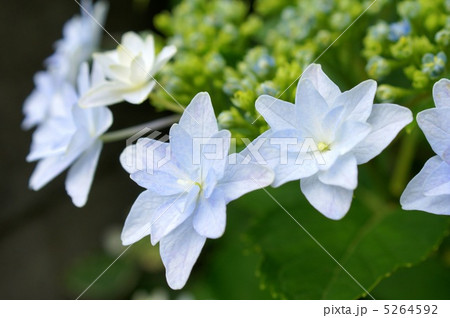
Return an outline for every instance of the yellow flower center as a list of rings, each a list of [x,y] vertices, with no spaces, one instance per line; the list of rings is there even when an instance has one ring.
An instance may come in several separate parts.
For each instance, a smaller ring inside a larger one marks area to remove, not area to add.
[[[329,151],[330,149],[330,145],[324,142],[319,142],[317,145],[319,151],[322,152]]]

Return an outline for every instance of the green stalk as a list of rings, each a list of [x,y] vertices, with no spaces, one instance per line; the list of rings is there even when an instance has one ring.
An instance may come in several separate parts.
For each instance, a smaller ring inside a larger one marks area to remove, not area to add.
[[[180,118],[181,115],[175,114],[142,124],[130,127],[115,131],[104,134],[100,139],[105,143],[113,142],[123,140],[129,138],[143,129],[148,128],[155,130],[166,128],[175,122]]]
[[[404,136],[402,142],[397,159],[394,169],[393,176],[391,180],[390,186],[390,190],[393,195],[397,197],[401,195],[401,194],[405,188],[407,183],[410,178],[410,172],[413,160],[415,153],[417,140],[419,135],[419,131],[416,125],[414,126],[409,134]]]

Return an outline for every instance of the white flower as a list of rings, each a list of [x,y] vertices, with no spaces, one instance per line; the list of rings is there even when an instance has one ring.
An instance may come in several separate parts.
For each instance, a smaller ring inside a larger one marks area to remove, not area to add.
[[[55,53],[47,59],[46,63],[49,69],[60,77],[66,79],[71,83],[75,84],[80,66],[84,62],[89,60],[100,44],[102,29],[100,25],[104,25],[108,9],[108,4],[104,1],[97,1],[94,6],[91,0],[83,0],[81,3],[81,15],[75,16],[64,25],[63,32],[63,38],[56,43],[55,48]]]
[[[98,138],[112,125],[112,114],[106,106],[93,109],[81,109],[77,102],[78,97],[73,86],[66,84],[62,91],[58,114],[54,114],[38,127],[33,136],[31,151],[27,158],[28,161],[39,161],[30,179],[30,187],[37,191],[71,165],[66,180],[66,190],[71,197],[74,204],[79,207],[83,206],[86,202],[102,146],[102,141]],[[78,89],[80,94],[84,93],[91,85],[102,82],[104,77],[100,69],[95,63],[90,78],[87,64],[82,64],[78,79]]]
[[[442,79],[433,86],[433,95],[436,108],[424,110],[417,115],[417,122],[424,133],[433,150],[437,155],[428,160],[421,171],[410,181],[401,197],[400,201],[404,210],[420,210],[436,214],[441,214],[450,215],[450,80],[446,79]]]
[[[270,169],[256,164],[241,164],[242,158],[239,154],[228,155],[230,144],[230,133],[226,130],[219,131],[210,98],[207,93],[200,93],[194,97],[181,118],[179,124],[174,124],[170,130],[170,144],[144,138],[140,139],[137,144],[126,148],[121,156],[122,165],[130,173],[133,180],[147,190],[140,194],[127,217],[122,234],[123,245],[129,245],[150,234],[152,244],[160,243],[161,258],[166,268],[166,275],[169,286],[174,289],[179,289],[184,286],[207,238],[218,238],[224,233],[226,222],[226,205],[244,194],[268,185],[273,181],[273,174]],[[159,166],[154,164],[166,158],[169,153],[171,158],[166,163]],[[155,166],[152,172],[137,169],[136,165],[149,168]],[[202,147],[197,147],[198,142],[204,143]],[[133,164],[133,157],[137,162]],[[214,158],[207,156],[213,154]]]
[[[114,104],[122,101],[126,101],[133,104],[140,104],[146,99],[154,87],[156,83],[153,77],[170,58],[175,54],[176,50],[174,46],[165,46],[159,54],[155,57],[154,40],[152,35],[147,35],[144,41],[137,33],[129,32],[123,35],[122,40],[122,44],[115,50],[103,53],[95,54],[94,58],[103,68],[105,75],[109,80],[91,89],[84,95],[80,101],[81,107],[91,107]]]
[[[63,33],[64,37],[56,43],[56,50],[54,54],[48,58],[46,62],[48,70],[39,72],[34,76],[35,89],[25,101],[23,109],[25,118],[21,126],[25,129],[29,129],[44,122],[48,118],[59,116],[59,112],[65,112],[64,101],[68,85],[75,85],[78,72],[81,64],[89,59],[94,51],[97,49],[100,41],[101,29],[93,19],[92,16],[100,23],[104,22],[107,11],[107,4],[102,1],[98,2],[93,6],[92,1],[86,0],[81,3],[84,9],[89,12],[90,16],[82,9],[81,16],[75,16],[64,25]]]
[[[400,130],[413,119],[411,111],[407,108],[391,104],[373,104],[376,87],[376,82],[372,80],[365,81],[352,89],[342,93],[339,89],[323,72],[320,65],[313,64],[305,70],[297,88],[295,105],[266,95],[260,96],[256,102],[256,107],[271,128],[259,138],[268,138],[259,151],[276,173],[273,186],[279,186],[289,181],[301,179],[301,189],[310,203],[328,218],[339,219],[345,215],[350,207],[354,190],[357,186],[357,165],[365,163],[379,154],[395,137]],[[281,141],[275,138],[293,138],[298,141],[296,145],[284,145],[288,150],[285,158],[283,158]],[[309,139],[313,141],[307,149],[303,147]]]

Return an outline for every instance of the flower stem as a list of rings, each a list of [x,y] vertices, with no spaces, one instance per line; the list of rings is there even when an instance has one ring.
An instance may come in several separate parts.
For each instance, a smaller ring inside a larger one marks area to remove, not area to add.
[[[113,142],[123,140],[132,136],[141,130],[146,128],[150,128],[153,130],[161,129],[165,128],[169,126],[175,122],[180,118],[180,115],[176,114],[154,120],[149,122],[134,126],[115,131],[104,134],[100,139],[105,143]]]
[[[390,186],[390,190],[393,195],[398,196],[402,193],[404,189],[409,178],[410,169],[412,165],[413,160],[416,148],[416,142],[419,135],[418,130],[415,125],[411,132],[403,138],[402,143],[400,147],[399,154],[393,171],[394,171]]]

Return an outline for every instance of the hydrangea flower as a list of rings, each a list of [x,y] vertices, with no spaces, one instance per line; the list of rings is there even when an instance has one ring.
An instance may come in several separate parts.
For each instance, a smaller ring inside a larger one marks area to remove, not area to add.
[[[179,123],[170,128],[170,144],[145,138],[139,139],[136,145],[128,146],[121,155],[121,164],[130,174],[132,179],[146,190],[140,194],[127,217],[121,237],[124,245],[129,245],[150,234],[152,245],[160,243],[160,254],[166,270],[166,276],[169,286],[174,289],[179,289],[184,286],[207,238],[218,238],[224,233],[226,222],[226,205],[244,194],[271,184],[273,180],[273,173],[269,168],[252,163],[244,164],[241,154],[228,155],[230,144],[230,132],[226,130],[219,131],[216,119],[209,95],[205,93],[198,93],[184,111]],[[200,141],[204,147],[196,147]],[[166,160],[167,154],[170,154],[170,159]],[[158,166],[162,159],[165,163]]]
[[[436,108],[424,110],[417,115],[417,122],[424,133],[433,150],[437,155],[428,160],[421,171],[410,181],[401,197],[400,201],[404,210],[419,210],[437,214],[441,214],[450,215],[450,80],[446,79],[442,79],[433,86],[433,95]]]
[[[156,83],[153,77],[176,52],[175,46],[165,46],[159,54],[155,57],[154,40],[153,35],[147,35],[144,40],[137,34],[133,32],[126,32],[122,38],[122,43],[116,50],[95,54],[94,59],[101,65],[108,80],[97,86],[93,87],[81,98],[80,103],[83,107],[92,107],[115,104],[124,101],[134,104],[140,104],[146,99],[154,87]]]
[[[21,126],[25,129],[29,129],[44,122],[47,118],[59,115],[57,114],[65,108],[60,104],[64,102],[64,97],[67,85],[75,85],[80,65],[91,57],[92,53],[97,49],[100,41],[101,29],[93,19],[96,19],[99,23],[103,23],[106,17],[108,6],[106,2],[100,1],[93,5],[91,0],[86,0],[81,2],[82,9],[80,16],[75,16],[64,25],[63,34],[63,38],[56,43],[56,48],[55,53],[46,60],[47,70],[39,72],[34,76],[35,89],[25,101],[23,109],[25,118]]]
[[[351,204],[354,190],[357,186],[357,165],[365,163],[379,154],[395,137],[400,130],[413,119],[411,111],[404,107],[392,104],[373,104],[376,88],[376,82],[372,80],[365,81],[348,91],[343,92],[328,78],[319,65],[313,64],[306,69],[299,81],[296,94],[295,105],[267,95],[260,96],[256,102],[257,109],[270,126],[270,129],[254,141],[255,146],[262,137],[265,141],[260,146],[259,153],[275,171],[275,179],[272,185],[276,187],[289,181],[301,179],[301,190],[312,205],[327,217],[333,219],[341,219],[347,212]],[[296,144],[288,144],[292,138],[296,139]],[[283,153],[282,140],[287,153]],[[314,143],[306,143],[310,139]]]
[[[71,197],[74,204],[79,207],[84,206],[87,200],[98,160],[102,147],[100,137],[112,125],[112,114],[107,107],[100,107],[93,109],[83,109],[77,104],[78,96],[86,92],[91,85],[95,85],[104,81],[104,76],[99,66],[94,63],[90,77],[87,63],[82,65],[78,77],[78,95],[73,86],[66,83],[63,87],[58,112],[53,114],[34,132],[30,154],[27,156],[27,161],[39,161],[30,179],[30,187],[34,190],[40,189],[70,166],[66,180],[66,191]]]
[[[55,53],[46,60],[48,68],[56,73],[61,77],[66,79],[70,82],[75,83],[80,66],[84,62],[90,59],[93,52],[95,52],[100,44],[102,29],[98,24],[103,25],[105,21],[108,8],[108,3],[104,1],[97,1],[94,6],[91,0],[83,0],[81,3],[81,15],[74,17],[65,24],[63,30],[63,38],[56,43],[55,48]]]

